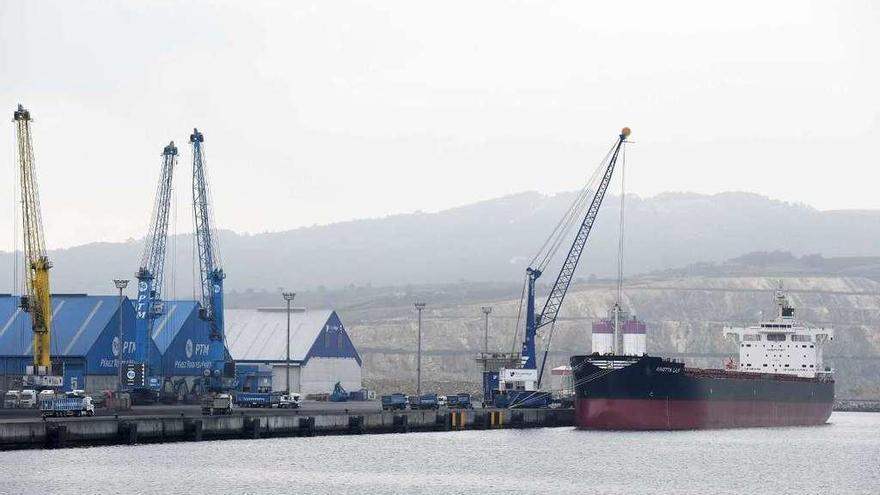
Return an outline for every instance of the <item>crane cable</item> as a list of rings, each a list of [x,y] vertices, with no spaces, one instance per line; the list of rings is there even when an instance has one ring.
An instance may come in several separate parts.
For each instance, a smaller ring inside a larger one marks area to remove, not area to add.
[[[19,281],[19,219],[18,215],[20,206],[19,201],[20,192],[19,189],[19,176],[20,172],[19,167],[18,146],[15,145],[13,153],[13,174],[12,209],[13,213],[12,232],[13,243],[11,248],[12,260],[12,268],[13,272],[11,294],[23,294],[23,279]],[[23,321],[18,325],[19,344],[21,349],[25,348],[24,328]],[[17,134],[14,132],[13,142],[17,140]]]
[[[618,258],[617,297],[617,305],[621,306],[622,295],[623,273],[623,259],[625,215],[625,179],[626,161],[625,148],[625,142],[621,149],[621,158],[620,173],[621,181],[619,227]],[[540,369],[539,380],[539,387],[550,349],[552,340],[554,333],[556,320],[554,320],[547,334],[547,340],[545,348],[544,355]]]
[[[566,239],[574,226],[578,223],[589,201],[591,194],[596,188],[595,187],[613,153],[616,144],[615,142],[600,162],[565,213],[529,264],[529,266],[534,266],[543,271],[547,265],[554,257],[559,248]],[[536,266],[535,263],[540,257],[541,261]]]
[[[523,282],[517,315],[514,334],[512,343],[512,347],[511,354],[515,353],[518,340],[518,331],[520,327],[520,323],[524,304],[526,289],[528,281],[528,275],[526,275]]]
[[[528,265],[543,271],[554,257],[562,243],[567,239],[571,231],[580,219],[588,205],[591,193],[595,191],[597,184],[613,153],[617,143],[615,142],[595,169],[564,214]],[[512,343],[512,353],[516,352],[518,341],[518,333],[522,317],[528,279],[528,275],[526,275],[523,283]],[[535,264],[540,258],[540,263]]]
[[[624,271],[624,250],[625,228],[625,199],[626,195],[625,184],[626,162],[626,148],[624,145],[621,151],[621,163],[620,170],[621,184],[619,222],[618,262],[617,287],[616,301],[618,305],[622,305],[623,269]]]

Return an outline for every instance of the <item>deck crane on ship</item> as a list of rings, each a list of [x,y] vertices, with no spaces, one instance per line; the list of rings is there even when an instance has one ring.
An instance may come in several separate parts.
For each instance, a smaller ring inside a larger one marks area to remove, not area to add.
[[[208,323],[209,331],[209,366],[203,370],[205,388],[210,392],[223,392],[229,390],[235,375],[235,365],[226,352],[224,322],[223,284],[226,275],[222,268],[211,207],[211,202],[207,179],[203,146],[204,135],[195,128],[190,137],[193,156],[193,199],[195,231],[199,265],[201,297],[200,302],[199,317]]]
[[[171,205],[173,174],[177,161],[178,150],[173,141],[163,148],[160,177],[141,261],[136,275],[138,282],[138,290],[135,311],[135,345],[125,375],[125,388],[142,401],[153,402],[158,398],[159,378],[149,367],[150,357],[150,342],[155,322],[165,312],[162,296],[167,238]]]
[[[536,312],[536,283],[576,220],[588,198],[589,185],[595,181],[590,181],[551,234],[539,253],[532,261],[526,271],[526,307],[525,332],[521,347],[519,368],[501,368],[497,372],[489,371],[484,373],[484,393],[485,401],[500,407],[540,407],[549,405],[551,398],[549,393],[539,391],[546,356],[538,371],[535,340],[541,328],[554,325],[609,186],[622,148],[631,132],[628,127],[623,127],[614,144],[597,170],[598,184],[565,259],[541,311]]]
[[[52,266],[46,250],[35,171],[34,157],[30,124],[32,120],[29,111],[19,104],[13,118],[16,126],[17,150],[20,177],[23,230],[26,294],[21,297],[21,308],[30,314],[33,334],[33,361],[23,378],[24,385],[39,388],[56,388],[63,386],[63,377],[55,373],[62,370],[53,370],[51,360],[52,317],[49,277],[49,270]]]

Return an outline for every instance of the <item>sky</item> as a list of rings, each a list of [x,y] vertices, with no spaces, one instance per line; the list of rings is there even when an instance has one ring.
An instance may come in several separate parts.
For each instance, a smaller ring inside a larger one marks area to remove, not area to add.
[[[52,248],[144,237],[158,179],[161,149],[173,139],[181,150],[175,181],[176,233],[191,231],[191,154],[187,140],[194,126],[203,131],[217,227],[253,233],[418,211],[435,211],[528,190],[550,193],[580,189],[625,124],[634,130],[627,151],[627,192],[649,197],[667,191],[749,191],[822,209],[880,209],[880,146],[880,3],[868,1],[609,2],[423,1],[343,2],[34,2],[0,1],[0,108],[8,111],[7,130],[0,135],[0,250],[11,250],[14,243],[16,172],[12,113],[19,102],[32,112],[36,166],[48,247]]]

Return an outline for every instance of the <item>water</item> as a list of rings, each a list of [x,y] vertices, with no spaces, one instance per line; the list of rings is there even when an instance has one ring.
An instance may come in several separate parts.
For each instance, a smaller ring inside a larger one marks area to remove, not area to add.
[[[682,432],[580,432],[569,428],[275,439],[230,441],[0,453],[0,493],[68,493],[80,495],[95,493],[206,493],[409,494],[425,493],[468,494],[561,494],[565,493],[636,494],[835,494],[880,493],[880,413],[835,413],[826,426]]]

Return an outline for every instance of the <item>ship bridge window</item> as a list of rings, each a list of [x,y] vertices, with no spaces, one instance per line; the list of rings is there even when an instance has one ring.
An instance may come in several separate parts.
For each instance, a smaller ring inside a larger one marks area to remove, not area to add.
[[[794,336],[793,334],[791,340],[797,342],[809,342],[812,340],[810,335],[801,335],[795,334]]]
[[[750,341],[758,341],[762,340],[760,335],[752,334],[744,334],[743,337],[743,341],[749,342]]]
[[[781,341],[785,341],[787,336],[783,333],[768,333],[767,336],[767,340],[776,342]]]

